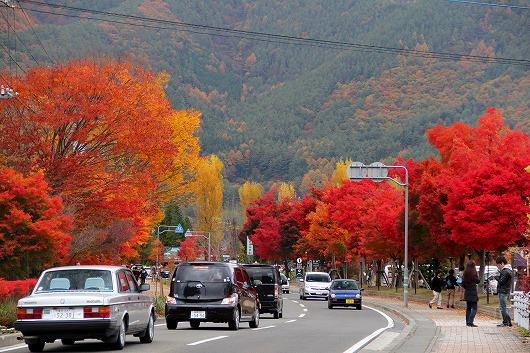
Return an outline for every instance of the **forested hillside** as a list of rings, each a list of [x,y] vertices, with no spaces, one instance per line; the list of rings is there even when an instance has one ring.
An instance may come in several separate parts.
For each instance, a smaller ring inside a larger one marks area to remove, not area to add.
[[[392,158],[399,154],[421,158],[433,153],[424,136],[425,130],[439,123],[447,124],[460,120],[470,123],[488,106],[494,105],[503,110],[508,125],[530,133],[530,71],[529,67],[416,58],[391,54],[312,47],[251,40],[239,37],[205,35],[171,29],[149,28],[149,22],[134,26],[94,20],[112,18],[46,6],[33,1],[20,1],[29,16],[30,26],[20,10],[15,10],[15,26],[20,40],[8,39],[4,23],[2,43],[12,48],[11,54],[26,67],[36,64],[28,52],[39,62],[50,63],[31,30],[37,34],[51,56],[59,61],[88,56],[124,58],[146,65],[156,71],[166,70],[171,76],[167,91],[176,109],[194,108],[203,112],[201,142],[204,153],[217,153],[223,160],[229,180],[238,183],[248,179],[260,181],[294,180],[298,186],[321,182],[322,175],[329,174],[338,158],[346,158],[368,162]],[[141,0],[42,0],[50,3],[199,24],[304,37],[414,49],[522,59],[530,58],[530,17],[526,11],[451,3],[443,0],[259,0],[189,0],[185,1]],[[7,68],[7,51],[3,50],[3,66]]]

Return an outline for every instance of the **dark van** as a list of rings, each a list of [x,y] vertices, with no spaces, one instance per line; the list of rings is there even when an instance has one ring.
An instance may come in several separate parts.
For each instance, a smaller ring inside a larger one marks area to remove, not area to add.
[[[247,321],[252,329],[258,327],[260,315],[259,310],[259,301],[257,293],[245,269],[237,264],[210,262],[186,262],[178,265],[173,275],[171,282],[170,292],[166,300],[165,313],[167,328],[171,330],[176,329],[179,322],[189,321],[192,328],[198,328],[201,322],[227,322],[231,330],[238,330],[240,322]]]
[[[272,313],[275,319],[282,318],[283,314],[283,298],[281,284],[281,279],[279,271],[273,265],[250,264],[248,265],[243,265],[257,289],[261,306],[260,311],[262,313]]]

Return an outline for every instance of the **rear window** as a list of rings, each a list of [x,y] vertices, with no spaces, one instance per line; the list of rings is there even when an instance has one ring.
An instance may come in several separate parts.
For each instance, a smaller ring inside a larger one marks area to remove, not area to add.
[[[352,281],[340,280],[342,281],[334,281],[331,286],[331,289],[342,290],[358,290],[358,287],[356,282]]]
[[[73,270],[59,270],[46,272],[41,279],[36,287],[36,293],[41,292],[51,292],[58,291],[62,292],[79,291],[112,291],[113,288],[111,272],[106,270],[80,269]]]
[[[185,265],[178,268],[175,278],[175,282],[188,282],[192,281],[209,282],[231,282],[230,272],[228,268],[224,266],[202,265]]]
[[[274,269],[269,267],[245,267],[246,270],[253,282],[257,280],[261,281],[261,284],[275,284]]]
[[[306,277],[306,282],[331,282],[331,279],[329,275],[327,274],[308,274]]]

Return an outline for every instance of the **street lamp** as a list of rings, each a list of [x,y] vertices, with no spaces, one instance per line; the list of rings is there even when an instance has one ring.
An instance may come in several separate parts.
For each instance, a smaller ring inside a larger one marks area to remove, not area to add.
[[[159,250],[160,244],[160,234],[167,232],[183,233],[182,232],[182,227],[180,224],[177,226],[161,225],[157,226],[157,246],[156,269],[156,277],[160,276],[160,271],[159,267],[160,263],[159,257],[160,249]],[[160,295],[163,296],[163,285],[161,277],[160,280]],[[155,297],[157,297],[158,291],[158,286],[155,286]],[[161,232],[160,228],[165,228]]]
[[[203,232],[207,234],[207,235],[198,233],[200,234],[194,233],[192,232],[188,229],[184,235],[186,236],[184,237],[192,237],[201,236],[208,239],[208,261],[211,261],[211,241],[210,232]]]
[[[388,166],[379,162],[375,162],[369,165],[365,165],[360,162],[352,162],[346,171],[349,178],[354,181],[359,181],[365,179],[369,179],[375,182],[381,182],[384,180],[390,180],[399,185],[405,187],[405,224],[404,229],[405,233],[404,248],[404,264],[403,295],[404,306],[408,308],[408,287],[409,283],[408,264],[408,193],[409,189],[408,172],[407,167],[394,165]],[[405,183],[403,183],[398,180],[388,176],[388,169],[401,169],[405,171]]]

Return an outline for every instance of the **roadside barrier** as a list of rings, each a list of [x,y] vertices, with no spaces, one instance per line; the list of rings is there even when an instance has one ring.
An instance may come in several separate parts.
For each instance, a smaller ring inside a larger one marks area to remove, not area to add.
[[[512,300],[514,312],[514,319],[515,323],[521,327],[526,328],[524,329],[530,330],[530,293],[525,293],[521,291],[514,291],[513,294],[513,298]]]

